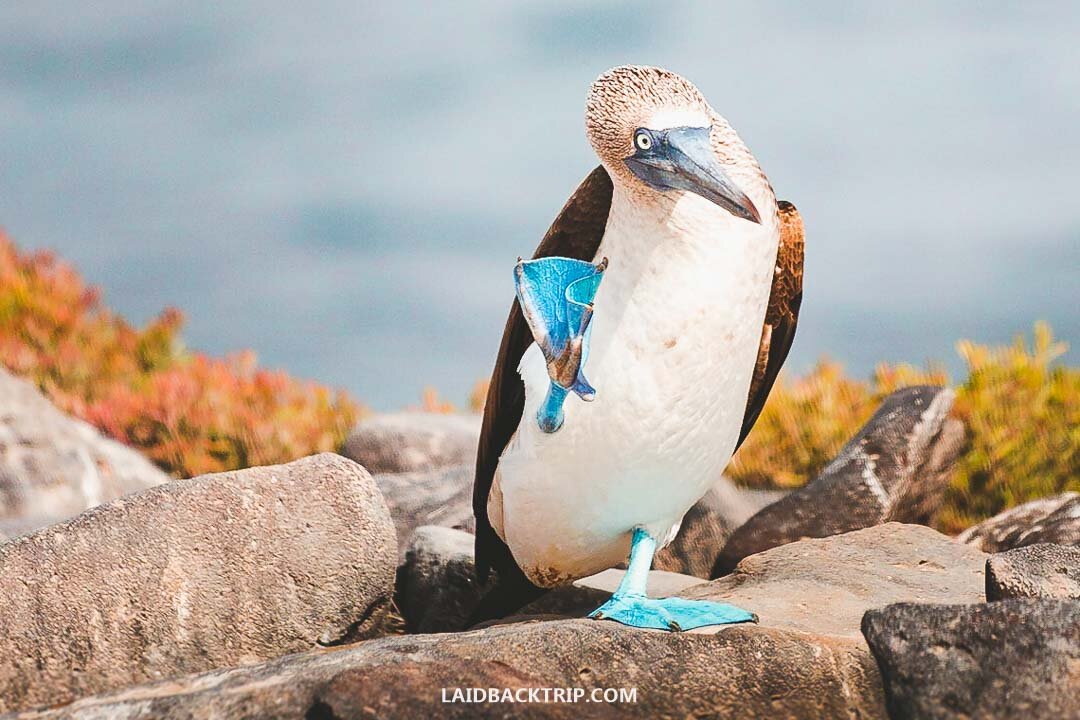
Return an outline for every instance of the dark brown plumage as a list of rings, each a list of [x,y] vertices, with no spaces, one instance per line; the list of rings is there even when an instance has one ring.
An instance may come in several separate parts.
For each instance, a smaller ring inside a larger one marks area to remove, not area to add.
[[[473,504],[476,521],[476,570],[481,583],[486,581],[492,568],[498,573],[498,584],[484,599],[471,620],[477,622],[512,612],[544,592],[530,583],[515,562],[509,549],[492,527],[487,514],[488,497],[500,456],[518,427],[524,407],[524,385],[518,373],[519,362],[533,339],[516,300],[509,314],[487,395],[477,457]],[[776,272],[767,312],[757,366],[755,370],[740,439],[740,444],[757,418],[789,349],[794,335],[802,288],[803,235],[801,219],[792,204],[779,202],[781,230]],[[605,169],[599,165],[584,180],[568,201],[542,240],[533,257],[559,256],[594,261],[604,233],[611,204],[612,183]]]
[[[514,560],[509,548],[497,535],[489,520],[487,512],[488,497],[500,456],[518,427],[524,407],[524,384],[518,372],[518,363],[533,339],[516,298],[512,305],[487,393],[478,449],[473,496],[473,507],[476,520],[475,560],[478,579],[485,583],[492,568],[498,573],[498,586],[487,594],[471,620],[475,622],[501,616],[518,608],[543,592],[529,582]],[[560,256],[586,260],[594,259],[604,231],[610,209],[613,186],[606,171],[599,165],[582,182],[564,206],[539,245],[533,257]]]
[[[802,296],[804,248],[804,230],[801,217],[793,204],[786,201],[778,201],[780,228],[778,252],[774,277],[764,323],[757,361],[749,392],[747,406],[736,450],[746,438],[756,421],[773,386],[780,369],[786,359],[794,338]]]

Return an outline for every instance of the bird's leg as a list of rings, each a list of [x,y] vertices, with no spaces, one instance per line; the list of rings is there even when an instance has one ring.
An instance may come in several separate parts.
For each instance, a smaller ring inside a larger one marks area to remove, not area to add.
[[[552,380],[547,394],[537,413],[537,421],[541,429],[547,433],[554,433],[562,426],[564,419],[563,404],[569,391]]]
[[[549,433],[557,431],[563,423],[563,404],[568,394],[573,392],[586,401],[594,399],[595,391],[584,377],[582,369],[588,354],[589,332],[593,309],[592,303],[607,264],[606,259],[598,264],[563,257],[548,257],[529,261],[518,260],[515,270],[515,286],[520,307],[536,342],[544,356],[550,380],[549,390],[537,413],[537,421],[541,429]]]
[[[689,600],[673,597],[652,599],[646,596],[646,587],[648,575],[656,548],[656,540],[641,528],[634,528],[628,567],[619,586],[611,598],[588,616],[595,619],[608,619],[633,627],[680,631],[706,626],[758,621],[756,615],[728,604],[699,600]]]

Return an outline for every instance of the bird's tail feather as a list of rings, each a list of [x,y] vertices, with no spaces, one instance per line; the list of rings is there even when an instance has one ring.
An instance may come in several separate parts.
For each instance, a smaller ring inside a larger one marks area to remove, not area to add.
[[[538,587],[530,582],[516,565],[512,570],[499,572],[491,589],[485,594],[465,625],[471,627],[479,623],[505,617],[512,614],[526,605],[547,593],[547,589]]]

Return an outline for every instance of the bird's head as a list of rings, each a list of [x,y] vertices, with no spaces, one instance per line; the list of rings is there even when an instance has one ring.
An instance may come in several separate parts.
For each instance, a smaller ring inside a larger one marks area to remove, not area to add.
[[[681,76],[660,68],[645,66],[619,66],[602,74],[591,86],[586,109],[586,127],[589,140],[604,166],[616,181],[662,193],[684,191],[694,193],[722,207],[737,217],[756,223],[761,221],[758,209],[733,179],[729,171],[746,152],[734,132],[710,107],[696,87]],[[733,146],[730,153],[721,153],[729,137]]]

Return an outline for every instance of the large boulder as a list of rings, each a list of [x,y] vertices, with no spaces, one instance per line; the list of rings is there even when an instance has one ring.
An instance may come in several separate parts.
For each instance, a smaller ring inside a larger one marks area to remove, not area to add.
[[[55,407],[30,383],[14,376],[0,367],[0,522],[7,524],[3,534],[15,536],[132,492],[168,482],[171,478],[134,450],[103,436],[90,425],[67,415]]]
[[[1051,543],[1061,545],[1080,545],[1080,493],[1066,492],[1061,494],[1031,501],[1009,509],[966,530],[957,536],[957,541],[973,545],[986,552],[994,553],[1037,543]]]
[[[337,455],[323,454],[285,465],[205,476],[165,484],[87,511],[74,519],[0,545],[0,711],[67,702],[84,695],[213,668],[256,662],[284,654],[345,642],[377,632],[391,597],[396,551],[390,516],[370,476],[362,467]]]
[[[452,465],[475,463],[480,427],[480,416],[436,413],[406,412],[402,413],[375,415],[360,422],[345,442],[342,453],[367,468],[372,474],[428,471]]]
[[[888,396],[866,424],[812,482],[759,511],[731,535],[715,563],[713,577],[730,572],[743,557],[806,537],[825,537],[891,521],[928,523],[941,497],[963,443],[963,425],[946,417],[955,397],[953,390],[935,386],[917,386],[901,389]]]
[[[320,718],[509,717],[525,711],[533,717],[563,717],[564,705],[527,705],[523,703],[443,703],[444,689],[452,701],[455,688],[578,688],[590,700],[595,689],[636,690],[636,702],[581,702],[571,705],[575,717],[610,717],[613,709],[623,718],[744,717],[885,718],[884,696],[877,667],[859,630],[865,610],[900,599],[968,603],[981,600],[984,555],[924,527],[889,524],[836,537],[801,541],[747,559],[733,576],[679,591],[681,596],[722,598],[758,612],[761,624],[738,625],[680,634],[638,630],[607,621],[563,619],[508,623],[470,632],[383,638],[344,648],[290,656],[256,666],[215,672],[84,700],[26,718],[177,718],[210,717]]]
[[[1080,548],[1048,544],[1037,544],[1018,548],[993,555],[988,558],[986,568],[986,595],[988,602],[1019,597],[1067,598],[1080,600]]]
[[[862,626],[883,677],[890,717],[897,720],[908,718],[962,720],[969,718],[1047,720],[1080,719],[1080,602],[1068,600],[1012,599],[994,603],[969,605],[932,605],[905,603],[867,612]]]
[[[952,542],[949,538],[925,526],[889,523],[844,534],[788,544],[745,558],[732,574],[685,591],[679,596],[729,602],[757,613],[763,624],[861,639],[860,622],[867,609],[897,602],[979,602],[983,600],[985,554]]]
[[[359,718],[458,718],[559,717],[682,718],[800,717],[885,719],[880,683],[870,654],[854,650],[853,642],[770,628],[733,626],[716,635],[683,635],[630,629],[610,622],[563,620],[497,626],[469,633],[384,638],[329,652],[303,653],[252,667],[223,671],[132,689],[115,695],[85,699],[63,708],[18,717],[35,719],[186,720],[193,718],[332,718],[340,720]],[[453,702],[455,690],[473,693],[490,688],[507,688],[512,702],[479,703]],[[528,688],[569,690],[582,695],[573,703],[528,704]],[[620,702],[604,703],[604,689],[634,694]]]

